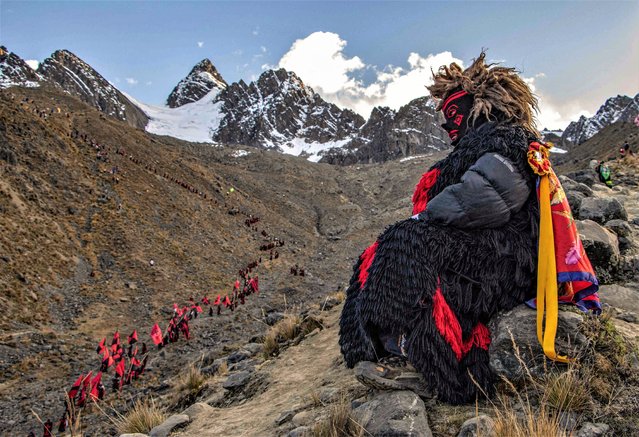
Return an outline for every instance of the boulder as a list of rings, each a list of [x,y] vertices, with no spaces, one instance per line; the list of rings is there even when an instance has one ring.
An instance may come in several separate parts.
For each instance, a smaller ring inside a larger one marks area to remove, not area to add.
[[[582,193],[585,197],[589,197],[593,195],[592,189],[587,185],[583,183],[574,181],[566,176],[560,175],[559,177],[562,187],[566,192],[571,191]]]
[[[371,400],[354,409],[353,414],[358,423],[372,436],[392,436],[431,437],[432,433],[429,426],[423,401],[414,393],[410,391],[391,391],[387,392],[381,392]]]
[[[517,381],[525,378],[526,372],[517,356],[515,345],[521,358],[528,368],[533,376],[543,376],[547,370],[543,352],[536,335],[536,311],[523,304],[511,310],[494,317],[489,326],[492,336],[489,352],[490,356],[490,365],[494,372],[507,378],[512,381]],[[580,333],[579,328],[583,320],[583,315],[573,312],[559,310],[558,325],[556,340],[556,351],[562,355],[574,356],[587,345],[588,341],[586,337]]]
[[[601,301],[619,309],[625,312],[631,312],[639,315],[639,284],[629,284],[629,286],[623,286],[614,284],[600,286],[599,294]]]
[[[579,213],[583,199],[586,197],[583,193],[575,191],[566,191],[566,197],[574,217],[576,218],[580,218]]]
[[[496,437],[495,424],[492,418],[486,415],[481,415],[469,419],[463,423],[457,437]]]
[[[306,426],[300,426],[290,431],[287,435],[287,437],[305,437],[309,435],[310,435],[311,429],[310,427]]]
[[[189,423],[189,417],[185,414],[179,414],[171,416],[164,422],[162,424],[155,427],[149,432],[149,437],[168,437],[172,433],[174,429],[184,426]]]
[[[252,352],[242,349],[237,351],[230,354],[227,359],[227,363],[230,364],[237,363],[246,359],[252,356]]]
[[[576,437],[597,437],[606,435],[610,428],[607,424],[603,423],[594,423],[586,422],[582,427],[577,433]]]
[[[608,221],[605,225],[605,228],[610,230],[616,234],[618,238],[620,251],[623,253],[630,251],[635,247],[639,246],[638,242],[634,236],[632,226],[626,221],[618,219]]]
[[[213,412],[214,412],[214,408],[205,403],[200,402],[192,405],[180,414],[188,416],[189,420],[192,421],[199,417],[204,416],[212,416]]]
[[[237,373],[236,373],[229,376],[226,381],[222,384],[223,388],[228,390],[232,390],[240,388],[248,384],[251,378],[252,373],[248,371],[242,371]]]
[[[579,212],[579,218],[583,220],[588,219],[592,220],[600,224],[604,224],[608,221],[616,219],[627,220],[628,217],[625,209],[621,203],[614,197],[605,197],[601,198],[595,197],[587,197],[582,200]]]
[[[595,270],[600,283],[608,283],[612,281],[615,271],[620,259],[620,254],[617,236],[613,233],[591,220],[584,220],[582,221],[577,221],[576,225],[582,241],[585,250]]]
[[[581,183],[589,187],[593,186],[597,180],[597,176],[593,171],[589,170],[576,171],[578,172],[569,173],[568,175],[572,180],[576,182]]]

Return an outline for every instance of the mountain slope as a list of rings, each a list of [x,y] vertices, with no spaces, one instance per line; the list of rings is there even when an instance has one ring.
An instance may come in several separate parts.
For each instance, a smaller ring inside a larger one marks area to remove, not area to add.
[[[102,337],[135,329],[147,340],[152,323],[165,321],[173,302],[186,303],[190,297],[230,292],[238,270],[260,257],[260,295],[234,312],[199,320],[193,329],[193,339],[167,351],[168,358],[155,360],[148,378],[124,389],[123,398],[134,396],[148,385],[175,375],[205,350],[220,355],[228,345],[246,341],[264,331],[264,314],[319,302],[349,279],[353,261],[387,224],[410,215],[410,189],[432,162],[430,158],[372,166],[342,167],[310,163],[306,160],[263,149],[214,147],[152,135],[109,117],[60,90],[44,87],[35,89],[17,88],[0,91],[0,244],[0,303],[8,316],[0,319],[0,408],[3,412],[0,433],[27,434],[32,423],[31,408],[43,417],[59,418],[62,392],[82,372],[96,369],[95,347]],[[261,231],[287,242],[273,262],[258,246],[270,241]],[[92,429],[109,426],[99,414],[87,414],[81,420]],[[249,213],[260,218],[257,232],[243,223]],[[304,277],[290,275],[290,267],[297,264],[307,269]],[[62,112],[39,117],[39,108],[60,107]],[[183,181],[204,194],[196,194],[173,180]]]

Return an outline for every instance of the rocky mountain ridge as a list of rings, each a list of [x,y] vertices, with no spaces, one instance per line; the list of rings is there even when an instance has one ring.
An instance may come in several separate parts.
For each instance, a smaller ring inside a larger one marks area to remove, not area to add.
[[[72,53],[66,50],[58,50],[40,64],[37,71],[49,83],[95,107],[105,114],[140,128],[146,125],[148,119],[145,114],[117,89],[88,64]]]
[[[574,145],[579,145],[591,138],[598,132],[604,128],[617,122],[625,122],[632,123],[639,114],[639,93],[633,97],[619,95],[609,98],[598,110],[595,115],[589,118],[582,115],[578,120],[570,123],[561,136],[562,142]]]
[[[97,108],[104,113],[138,127],[146,127],[150,132],[188,140],[213,141],[225,144],[239,144],[260,148],[271,148],[284,153],[304,156],[310,160],[338,164],[382,162],[417,154],[430,153],[448,148],[447,136],[440,126],[442,117],[435,113],[433,104],[425,97],[418,98],[396,111],[385,108],[374,108],[368,121],[349,109],[342,109],[324,100],[293,73],[281,69],[264,71],[257,80],[249,83],[242,81],[228,85],[208,58],[195,65],[189,74],[179,82],[168,97],[166,108],[159,108],[134,102],[118,90],[85,62],[67,50],[58,50],[39,65],[39,80],[60,88]],[[15,78],[7,85],[25,83],[14,71]],[[22,61],[14,56],[14,63]]]
[[[0,89],[12,86],[37,87],[42,79],[42,77],[31,68],[24,60],[14,53],[8,51],[6,47],[0,45]]]

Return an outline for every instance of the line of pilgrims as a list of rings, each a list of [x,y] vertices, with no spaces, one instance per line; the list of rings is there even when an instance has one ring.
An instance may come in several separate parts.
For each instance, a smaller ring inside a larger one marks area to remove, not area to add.
[[[75,421],[77,411],[86,406],[88,402],[101,401],[107,392],[102,379],[112,367],[114,371],[110,384],[113,392],[121,392],[123,386],[128,385],[139,378],[145,371],[150,351],[144,341],[139,347],[138,334],[136,329],[127,338],[126,348],[122,342],[119,331],[116,330],[109,346],[105,337],[97,346],[96,352],[100,357],[100,366],[97,372],[90,371],[79,376],[68,391],[64,404],[64,411],[58,423],[57,432],[65,432],[69,425]],[[188,341],[191,337],[189,322],[203,312],[202,305],[209,307],[208,313],[211,318],[214,314],[221,315],[223,307],[233,312],[239,305],[244,305],[248,296],[259,293],[259,280],[257,275],[252,276],[248,275],[262,263],[262,256],[238,271],[239,278],[234,283],[232,292],[223,296],[219,293],[212,303],[206,295],[198,303],[191,297],[188,305],[180,307],[174,302],[172,316],[166,329],[162,330],[157,322],[153,325],[150,334],[153,344],[159,349],[178,341],[181,334]],[[96,159],[109,162],[110,146],[105,146],[74,128],[70,134],[71,138],[82,140],[96,151]],[[266,230],[262,230],[260,235],[272,241],[259,247],[260,251],[269,251],[270,260],[277,259],[280,253],[275,249],[284,246],[285,242],[276,237],[270,237]],[[164,172],[161,176],[172,181],[205,199],[211,200],[217,204],[217,200],[191,185]],[[124,149],[117,147],[116,153],[127,158],[134,163],[142,166],[158,175],[157,169],[126,153]],[[246,216],[245,225],[254,230],[259,230],[254,225],[259,222],[260,218],[241,211],[237,211]],[[52,437],[54,424],[49,418],[43,425],[43,437]],[[35,437],[35,433],[31,431],[28,436]],[[119,171],[111,169],[111,173],[115,174]],[[302,268],[299,275],[304,275]]]

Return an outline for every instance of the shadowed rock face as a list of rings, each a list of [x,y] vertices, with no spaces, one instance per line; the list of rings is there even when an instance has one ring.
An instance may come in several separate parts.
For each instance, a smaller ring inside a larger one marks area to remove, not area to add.
[[[185,104],[197,101],[213,90],[221,91],[225,89],[228,85],[221,75],[209,59],[205,59],[195,65],[189,74],[177,84],[167,99],[167,105],[172,108],[180,107]]]
[[[114,87],[103,77],[89,65],[72,53],[66,50],[58,50],[39,65],[37,72],[43,77],[66,92],[97,108],[104,113],[139,128],[144,128],[149,118],[123,94]]]
[[[333,164],[347,165],[357,163],[370,163],[381,162],[445,149],[449,147],[447,135],[440,125],[443,121],[441,114],[436,113],[434,101],[428,97],[421,97],[411,101],[406,105],[395,111],[387,107],[378,107],[374,108],[367,123],[360,128],[358,135],[341,149],[334,149],[325,154],[321,161]]]

